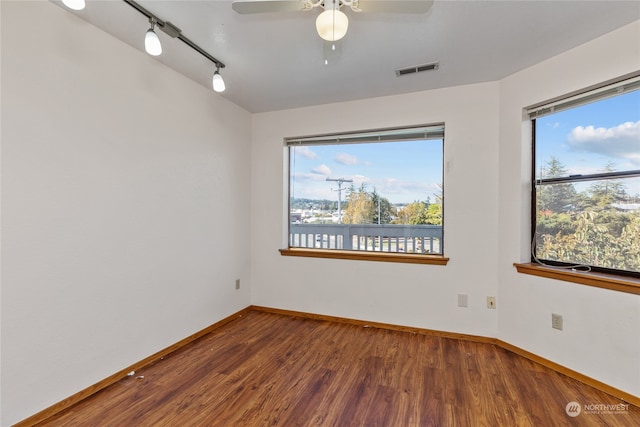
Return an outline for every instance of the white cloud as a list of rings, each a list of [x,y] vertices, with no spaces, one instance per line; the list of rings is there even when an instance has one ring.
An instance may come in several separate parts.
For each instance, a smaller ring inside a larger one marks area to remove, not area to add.
[[[296,155],[299,155],[305,158],[310,159],[316,159],[318,155],[307,146],[294,146],[294,151]]]
[[[313,180],[316,175],[310,173],[306,173],[296,172],[292,174],[292,177],[297,181],[304,181]]]
[[[568,143],[570,148],[575,151],[584,151],[627,160],[636,165],[640,165],[640,121],[635,122],[626,122],[614,127],[609,128],[589,126],[579,126],[573,129],[568,136]]]
[[[327,165],[323,164],[319,166],[311,170],[313,171],[310,171],[314,174],[323,175],[323,176],[327,176],[331,174],[331,170]]]
[[[432,201],[436,200],[434,194],[439,194],[440,190],[438,186],[434,184],[430,184],[422,182],[400,180],[393,178],[387,178],[373,183],[376,187],[377,192],[384,197],[387,197],[391,200],[400,200],[404,202],[412,202],[418,200],[425,200],[429,197]]]
[[[293,174],[293,178],[297,181],[300,182],[304,181],[308,182],[311,181],[316,182],[325,181],[326,177],[327,176],[317,173],[306,173],[298,172]]]
[[[359,159],[355,156],[345,153],[337,153],[335,157],[335,161],[341,164],[346,165],[356,165],[360,163]]]
[[[350,177],[353,181],[353,185],[357,188],[358,188],[365,183],[367,191],[370,191],[371,189],[369,185],[371,181],[367,176],[361,175],[354,175]]]

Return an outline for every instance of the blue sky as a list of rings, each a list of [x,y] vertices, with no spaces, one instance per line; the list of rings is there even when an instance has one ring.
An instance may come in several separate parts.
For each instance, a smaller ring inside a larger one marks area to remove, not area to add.
[[[406,141],[405,142],[311,146],[299,146],[292,149],[291,170],[293,178],[291,191],[293,197],[300,198],[338,200],[337,183],[327,182],[325,178],[339,178],[352,179],[356,189],[364,183],[369,191],[374,189],[392,203],[410,203],[417,200],[435,199],[434,194],[439,193],[438,184],[442,183],[442,140]],[[629,170],[640,169],[640,90],[635,91],[546,116],[537,119],[537,150],[542,166],[553,155],[564,165],[569,175],[601,172],[608,163],[613,163],[616,170]],[[627,189],[630,194],[640,194],[640,179],[635,179],[629,182],[635,187]]]
[[[616,171],[640,169],[640,90],[631,92],[539,118],[536,127],[536,148],[540,161],[535,175],[540,174],[540,167],[550,159],[552,155],[564,165],[569,175],[595,173],[601,172],[608,163],[613,163]]]
[[[392,203],[410,203],[417,200],[435,199],[434,193],[440,193],[437,185],[442,183],[442,140],[428,140],[424,141],[409,141],[393,143],[378,143],[312,146],[300,146],[292,148],[291,170],[294,180],[291,191],[293,197],[302,198],[337,200],[337,182],[327,182],[326,178],[338,179],[339,178],[352,179],[356,188],[365,183],[367,191],[375,189],[382,197],[386,198]],[[346,183],[343,188],[348,187],[352,184]]]

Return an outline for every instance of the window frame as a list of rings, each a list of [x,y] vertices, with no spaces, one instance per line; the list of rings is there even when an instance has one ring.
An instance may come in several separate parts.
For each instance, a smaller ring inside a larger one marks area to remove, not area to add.
[[[640,169],[587,174],[547,178],[535,176],[539,160],[536,155],[536,119],[560,111],[572,109],[591,102],[595,102],[633,91],[640,90],[640,71],[638,71],[577,91],[525,108],[525,112],[528,116],[531,129],[531,193],[530,232],[531,252],[530,264],[515,264],[519,272],[592,285],[603,284],[605,288],[621,290],[618,286],[611,287],[611,277],[621,277],[625,283],[628,277],[633,293],[637,293],[637,283],[640,278],[640,272],[615,269],[600,266],[586,265],[587,270],[581,270],[575,263],[553,260],[542,259],[536,256],[536,236],[538,215],[537,206],[539,192],[538,188],[545,185],[561,183],[571,184],[586,181],[599,181],[613,179],[629,179],[640,177]],[[594,273],[588,284],[575,277],[575,273],[590,273]],[[556,270],[549,273],[535,266]]]
[[[286,220],[285,235],[283,241],[285,248],[279,250],[282,256],[288,256],[369,261],[395,262],[419,264],[444,265],[448,263],[449,258],[444,255],[444,178],[445,123],[439,123],[353,131],[297,137],[287,137],[283,138],[286,164],[285,178],[287,182],[286,188],[286,211],[284,216]],[[389,143],[414,140],[441,140],[442,148],[442,175],[441,179],[442,187],[442,224],[441,253],[437,254],[390,252],[359,250],[354,249],[350,250],[313,248],[291,246],[291,222],[290,218],[292,190],[291,169],[291,147],[303,145],[307,146],[336,144],[341,145],[365,143]]]

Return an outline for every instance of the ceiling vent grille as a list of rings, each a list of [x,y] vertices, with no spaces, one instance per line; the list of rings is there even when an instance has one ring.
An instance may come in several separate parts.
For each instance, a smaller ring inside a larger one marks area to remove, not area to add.
[[[409,67],[395,70],[396,76],[400,77],[401,76],[420,72],[437,70],[439,67],[439,62],[432,62],[434,63],[423,64]]]

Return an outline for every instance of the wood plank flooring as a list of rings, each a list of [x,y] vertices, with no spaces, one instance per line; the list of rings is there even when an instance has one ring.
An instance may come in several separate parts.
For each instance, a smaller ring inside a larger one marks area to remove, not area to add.
[[[231,322],[178,351],[122,380],[39,425],[54,426],[285,426],[363,426],[396,427],[429,426],[640,426],[640,409],[493,345],[453,339],[251,311],[239,319]],[[567,416],[566,405],[573,401],[582,404],[582,413],[575,417]],[[615,413],[607,413],[601,405],[619,405]]]

